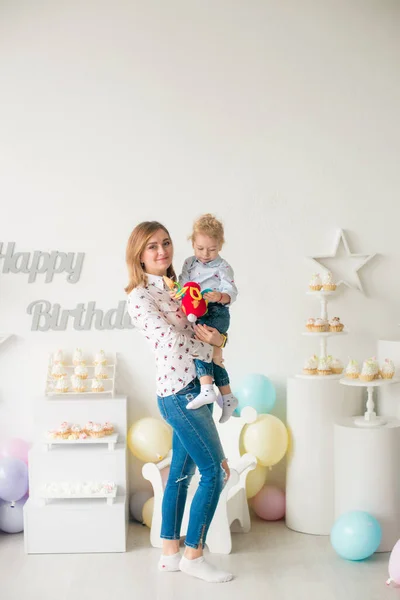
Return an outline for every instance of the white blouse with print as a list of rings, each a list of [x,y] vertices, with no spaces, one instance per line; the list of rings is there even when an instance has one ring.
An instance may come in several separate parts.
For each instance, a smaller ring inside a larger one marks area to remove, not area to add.
[[[133,289],[128,296],[128,311],[134,326],[141,331],[149,342],[156,356],[157,382],[157,395],[163,397],[176,393],[190,383],[197,376],[193,359],[198,358],[206,362],[211,362],[213,350],[211,345],[196,340],[193,327],[187,320],[178,303],[171,299],[162,277],[147,274],[149,284],[145,287],[138,287]]]

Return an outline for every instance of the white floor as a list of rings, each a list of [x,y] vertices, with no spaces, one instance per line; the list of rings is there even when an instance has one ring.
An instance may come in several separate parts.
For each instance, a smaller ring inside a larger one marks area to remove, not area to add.
[[[181,573],[159,573],[156,568],[159,551],[149,547],[149,529],[137,524],[131,524],[129,529],[128,550],[126,554],[56,555],[24,555],[22,534],[10,535],[0,534],[0,600],[69,600],[73,598],[104,600],[190,600],[204,596],[209,600],[288,600],[292,598],[299,600],[374,600],[399,599],[400,590],[385,587],[389,554],[378,554],[366,561],[358,563],[347,562],[336,556],[329,543],[329,538],[303,535],[288,530],[283,522],[271,523],[255,521],[251,533],[246,535],[234,534],[234,551],[228,556],[210,555],[210,561],[224,569],[232,571],[236,576],[234,581],[224,584],[209,584],[189,578]]]

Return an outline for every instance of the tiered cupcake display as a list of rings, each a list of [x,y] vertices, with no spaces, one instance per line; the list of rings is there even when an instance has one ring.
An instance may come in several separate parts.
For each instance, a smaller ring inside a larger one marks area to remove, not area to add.
[[[72,356],[72,360],[68,360],[68,355],[61,350],[57,350],[50,359],[49,363],[46,387],[46,395],[96,393],[102,393],[114,395],[116,364],[116,356],[113,356],[111,363],[107,358],[105,352],[101,349],[91,360],[86,360],[85,356],[80,348],[76,348]]]
[[[320,317],[311,317],[306,321],[304,335],[319,337],[320,343],[320,351],[319,356],[314,354],[304,361],[302,374],[297,377],[309,378],[326,377],[339,378],[343,371],[343,364],[339,359],[327,353],[327,338],[336,335],[343,335],[347,333],[339,317],[328,318],[327,310],[328,300],[329,296],[334,294],[336,290],[336,285],[332,273],[328,272],[321,275],[318,273],[314,274],[310,281],[308,294],[318,297],[320,304]]]
[[[386,424],[388,420],[384,417],[378,417],[375,412],[374,397],[374,388],[391,383],[397,383],[400,379],[395,377],[395,368],[393,360],[389,358],[385,358],[380,365],[376,356],[363,360],[361,370],[358,361],[354,359],[350,359],[345,370],[345,377],[339,381],[344,385],[363,386],[367,388],[367,396],[366,411],[363,417],[356,417],[354,421],[356,425],[364,427],[378,427]]]

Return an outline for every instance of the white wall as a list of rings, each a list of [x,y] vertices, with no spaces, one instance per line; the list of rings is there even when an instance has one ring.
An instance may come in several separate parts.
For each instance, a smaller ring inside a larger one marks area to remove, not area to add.
[[[166,224],[175,240],[177,269],[191,250],[186,238],[194,218],[206,210],[216,213],[225,222],[227,243],[222,253],[234,267],[241,294],[232,311],[231,343],[225,356],[234,384],[245,372],[264,372],[276,383],[279,395],[278,415],[284,415],[286,377],[301,369],[303,359],[317,348],[300,334],[305,319],[319,311],[305,292],[313,266],[304,256],[331,251],[336,228],[347,229],[353,252],[381,253],[361,271],[368,297],[345,289],[333,309],[351,329],[352,336],[332,343],[331,352],[343,358],[373,354],[377,338],[398,337],[400,286],[398,228],[400,216],[399,126],[400,82],[398,74],[400,4],[389,0],[304,2],[238,1],[60,0],[56,2],[3,2],[0,9],[0,154],[1,242],[16,241],[18,250],[84,251],[86,255],[80,282],[71,286],[61,274],[49,285],[39,276],[35,284],[28,284],[25,274],[4,274],[0,272],[0,331],[13,332],[16,337],[0,348],[0,435],[31,436],[34,397],[42,391],[48,352],[59,347],[105,348],[121,353],[120,390],[130,396],[130,420],[156,412],[153,360],[144,341],[135,331],[31,332],[26,308],[31,301],[44,298],[68,308],[94,299],[101,308],[116,307],[127,281],[124,260],[125,245],[131,229],[142,219],[157,219]]]

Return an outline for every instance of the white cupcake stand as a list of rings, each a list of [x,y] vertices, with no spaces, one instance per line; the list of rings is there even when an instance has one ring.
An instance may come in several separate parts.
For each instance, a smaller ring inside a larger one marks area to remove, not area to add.
[[[388,417],[400,418],[400,386],[385,386],[378,389],[377,405],[379,416]],[[381,364],[385,358],[391,358],[393,361],[396,369],[396,373],[400,373],[400,341],[394,340],[378,340],[377,358]]]
[[[286,523],[289,528],[304,533],[328,536],[334,521],[334,472],[333,425],[338,419],[360,414],[362,405],[360,388],[347,388],[338,384],[342,375],[320,376],[298,375],[288,379],[287,394],[287,422],[290,438],[290,442],[287,463],[286,486]],[[344,335],[346,331],[338,333],[329,332],[323,333],[304,333],[319,339],[321,356],[327,356],[327,337]],[[327,299],[336,292],[308,292],[320,300],[321,310],[321,318],[327,319]]]

